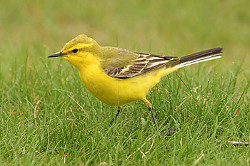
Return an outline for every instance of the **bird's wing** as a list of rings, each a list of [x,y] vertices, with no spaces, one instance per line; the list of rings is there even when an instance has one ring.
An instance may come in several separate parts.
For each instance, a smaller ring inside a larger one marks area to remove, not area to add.
[[[125,79],[140,75],[159,68],[165,66],[171,66],[174,64],[170,62],[174,62],[180,59],[176,57],[166,56],[155,55],[147,53],[133,53],[129,52],[131,53],[124,56],[123,59],[122,59],[112,56],[113,58],[109,59],[108,57],[108,61],[109,65],[108,65],[103,68],[105,73],[109,76],[114,78],[121,79]],[[129,60],[125,58],[126,56],[131,57],[133,57]],[[109,63],[113,61],[115,63]],[[123,61],[124,62],[119,62],[119,61]],[[111,60],[114,58],[115,60]],[[125,59],[124,61],[122,60]]]

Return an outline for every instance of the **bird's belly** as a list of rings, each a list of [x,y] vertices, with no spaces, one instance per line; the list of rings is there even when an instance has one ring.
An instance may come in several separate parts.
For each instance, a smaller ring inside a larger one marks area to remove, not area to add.
[[[124,82],[124,80],[118,80],[114,78],[102,78],[101,80],[100,76],[98,81],[91,80],[85,81],[83,81],[83,82],[86,88],[96,97],[103,102],[109,105],[112,105],[121,106],[127,103],[142,99],[145,95],[144,94],[145,92],[138,89],[134,83],[130,82]]]
[[[86,88],[96,97],[103,102],[109,105],[112,105],[121,106],[125,104],[145,98],[147,93],[153,86],[159,82],[163,74],[163,70],[156,70],[145,74],[130,78],[126,79],[118,79],[112,78],[106,75],[107,74],[100,73],[95,70],[87,70],[90,71],[96,71],[92,73],[88,72],[79,72],[80,77]]]

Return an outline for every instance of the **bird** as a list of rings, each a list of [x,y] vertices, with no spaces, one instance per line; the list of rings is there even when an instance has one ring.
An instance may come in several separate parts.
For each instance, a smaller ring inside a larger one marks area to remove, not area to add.
[[[136,101],[142,101],[151,113],[154,123],[158,128],[155,115],[152,104],[146,98],[148,91],[158,83],[160,82],[161,78],[175,71],[180,68],[194,64],[215,59],[221,58],[223,48],[219,47],[198,52],[181,57],[156,55],[155,54],[136,52],[130,51],[126,49],[115,47],[105,46],[101,46],[93,39],[84,34],[80,34],[65,44],[63,48],[60,51],[50,55],[49,58],[56,57],[61,57],[69,62],[77,68],[81,80],[84,85],[94,96],[107,105],[116,106],[118,111],[115,116],[110,122],[111,125],[116,118],[117,118],[124,105]]]

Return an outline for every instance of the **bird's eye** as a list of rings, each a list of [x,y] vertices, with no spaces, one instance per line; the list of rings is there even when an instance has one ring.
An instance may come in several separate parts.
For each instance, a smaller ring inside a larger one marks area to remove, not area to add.
[[[73,53],[77,53],[78,51],[78,49],[73,49],[72,51]]]

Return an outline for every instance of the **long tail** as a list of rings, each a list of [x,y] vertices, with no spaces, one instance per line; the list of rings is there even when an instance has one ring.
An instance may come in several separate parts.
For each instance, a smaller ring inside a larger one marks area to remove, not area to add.
[[[214,48],[212,49],[211,49],[199,52],[185,56],[180,58],[179,64],[174,67],[176,67],[180,68],[197,63],[198,63],[211,60],[219,58],[221,58],[221,54],[223,49],[221,48]]]

